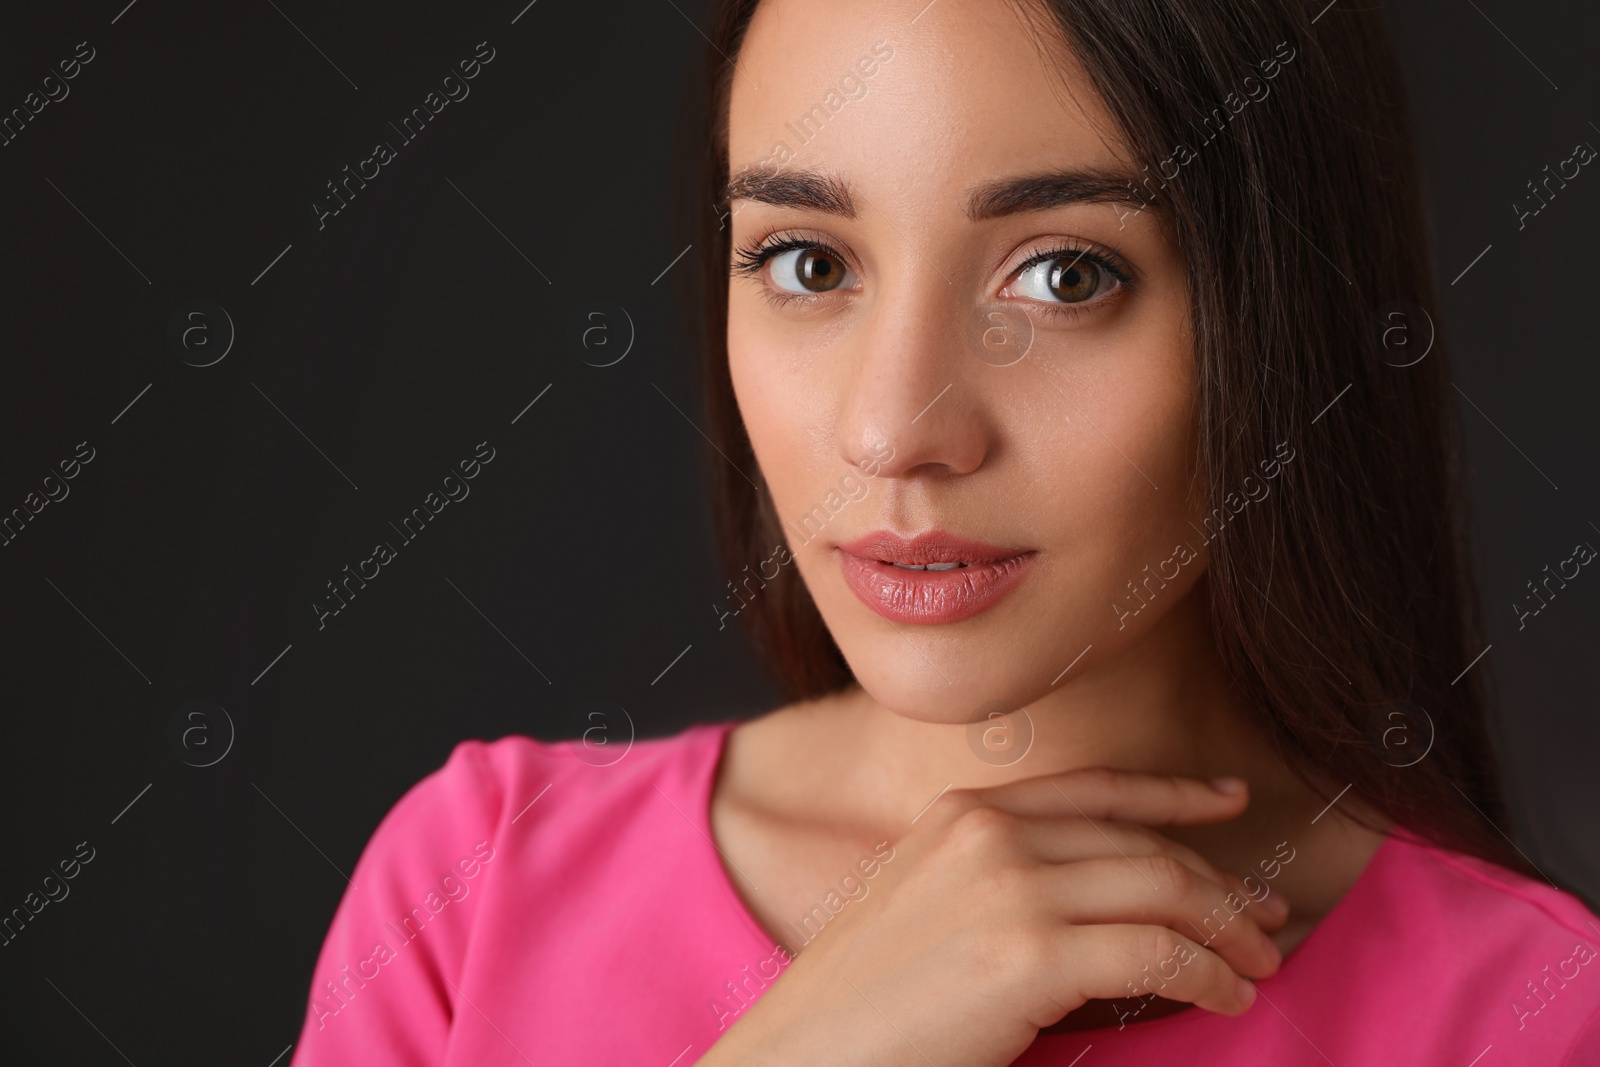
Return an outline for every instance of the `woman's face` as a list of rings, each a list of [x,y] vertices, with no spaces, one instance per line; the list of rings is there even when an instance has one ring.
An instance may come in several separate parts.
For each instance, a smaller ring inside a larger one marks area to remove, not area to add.
[[[1062,686],[1134,644],[1192,588],[1207,560],[1187,493],[1194,465],[1195,372],[1188,335],[1184,267],[1147,202],[1160,182],[1127,164],[1109,117],[1078,65],[1056,47],[1044,54],[1011,5],[1000,0],[765,0],[754,15],[732,81],[729,129],[733,258],[727,339],[733,388],[797,568],[856,677],[875,700],[903,715],[928,722],[972,722],[989,701],[1025,706],[1051,693],[1064,669],[1091,645]],[[933,530],[978,543],[904,543]]]

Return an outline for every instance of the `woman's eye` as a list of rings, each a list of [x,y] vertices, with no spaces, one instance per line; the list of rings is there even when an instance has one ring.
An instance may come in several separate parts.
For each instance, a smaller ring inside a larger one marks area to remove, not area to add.
[[[1119,282],[1111,273],[1083,255],[1070,258],[1056,257],[1040,261],[1024,269],[1010,288],[1018,295],[1050,303],[1082,303],[1112,290]]]
[[[772,256],[769,261],[769,273],[775,284],[787,292],[810,294],[827,292],[844,285],[850,275],[847,267],[835,256],[823,249],[815,247],[804,247],[787,250]]]

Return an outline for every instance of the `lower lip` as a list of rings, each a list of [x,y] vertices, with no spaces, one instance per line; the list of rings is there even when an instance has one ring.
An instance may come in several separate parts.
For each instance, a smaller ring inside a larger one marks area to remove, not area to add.
[[[864,558],[839,551],[844,580],[864,604],[890,621],[927,625],[952,623],[968,619],[996,605],[1015,588],[1037,555],[1031,552],[1004,560],[978,563],[943,571],[909,570],[873,559]]]

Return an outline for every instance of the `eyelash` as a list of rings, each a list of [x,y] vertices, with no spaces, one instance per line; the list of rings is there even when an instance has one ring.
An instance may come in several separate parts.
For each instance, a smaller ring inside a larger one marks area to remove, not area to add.
[[[825,240],[800,235],[779,233],[734,251],[730,272],[733,276],[756,277],[763,272],[769,260],[786,252],[798,249],[814,249],[845,263],[847,258]],[[811,303],[821,299],[821,294],[809,296],[793,293],[762,284],[762,295],[772,306],[779,307],[789,305],[797,301]]]
[[[746,246],[734,250],[729,272],[734,276],[753,277],[759,276],[772,258],[795,249],[813,249],[845,263],[849,259],[825,240],[800,234],[780,232]],[[1092,263],[1115,278],[1123,289],[1133,293],[1138,284],[1122,256],[1111,248],[1086,240],[1079,246],[1065,245],[1036,253],[1020,264],[1009,275],[1008,287],[1025,272],[1039,263],[1070,258]],[[1084,303],[1099,303],[1106,297],[1097,297],[1091,301],[1074,304],[1028,300],[1047,316],[1072,318],[1085,313]],[[774,306],[784,306],[799,301],[810,303],[822,299],[822,294],[808,296],[762,285],[763,296]]]

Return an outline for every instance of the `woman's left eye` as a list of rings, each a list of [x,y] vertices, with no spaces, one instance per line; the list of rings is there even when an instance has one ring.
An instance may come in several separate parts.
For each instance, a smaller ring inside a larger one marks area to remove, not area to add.
[[[1064,304],[1081,304],[1114,291],[1122,282],[1107,266],[1085,253],[1056,253],[1033,261],[1026,265],[1007,289],[1013,294],[1047,303]]]

